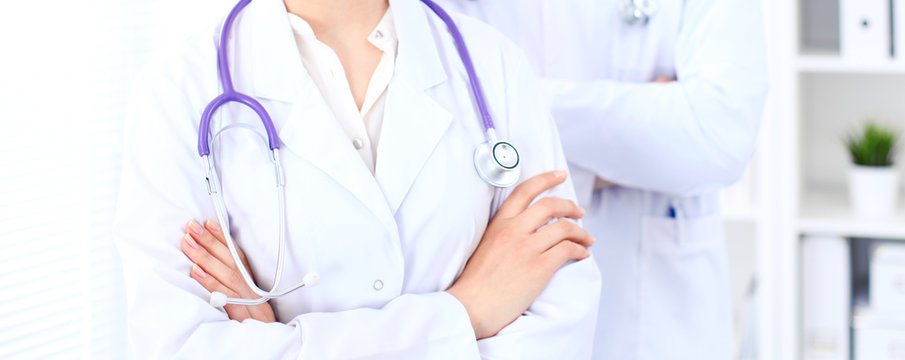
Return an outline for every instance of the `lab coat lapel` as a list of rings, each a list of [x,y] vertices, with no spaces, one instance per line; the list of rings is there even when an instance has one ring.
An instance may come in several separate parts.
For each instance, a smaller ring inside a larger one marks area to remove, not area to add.
[[[251,3],[247,10],[248,23],[244,26],[240,23],[236,31],[239,45],[251,46],[252,51],[239,51],[236,56],[248,62],[239,61],[235,66],[244,81],[238,89],[251,88],[255,97],[288,103],[289,110],[285,118],[273,118],[281,141],[281,149],[290,151],[325,173],[361,201],[384,225],[390,233],[394,233],[395,223],[377,182],[357,153],[318,89],[305,69],[282,0],[260,0]],[[293,180],[286,179],[290,187]]]
[[[419,1],[405,0],[389,1],[397,29],[398,49],[394,78],[388,89],[385,112],[377,154],[375,176],[393,213],[396,213],[423,166],[428,160],[451,123],[451,114],[427,94],[426,90],[444,81],[446,76],[437,48],[437,41],[433,36],[437,30],[428,20],[426,9]]]
[[[398,82],[391,85],[388,91],[385,115],[378,146],[375,176],[383,191],[391,210],[395,213],[398,209],[409,189],[447,130],[451,121],[451,114],[438,104],[422,90],[405,83]]]
[[[332,113],[319,91],[309,78],[306,83],[299,98],[292,106],[287,119],[279,131],[283,146],[328,175],[362,202],[384,225],[392,234],[395,224],[392,214],[374,177],[353,147],[348,137]],[[291,183],[292,179],[286,179]]]
[[[282,0],[258,0],[250,3],[240,16],[234,27],[235,39],[230,44],[234,59],[231,63],[236,89],[259,98],[278,100],[285,102],[294,102],[301,94],[305,85],[307,76],[288,18],[288,14]],[[276,124],[280,119],[274,119]]]

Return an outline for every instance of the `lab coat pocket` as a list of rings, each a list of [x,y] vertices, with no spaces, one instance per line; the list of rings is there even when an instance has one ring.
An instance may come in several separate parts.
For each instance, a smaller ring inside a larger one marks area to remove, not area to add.
[[[731,357],[732,347],[731,305],[728,284],[727,263],[722,221],[718,214],[698,218],[680,219],[657,217],[646,217],[642,219],[641,265],[639,342],[639,359],[726,359]]]

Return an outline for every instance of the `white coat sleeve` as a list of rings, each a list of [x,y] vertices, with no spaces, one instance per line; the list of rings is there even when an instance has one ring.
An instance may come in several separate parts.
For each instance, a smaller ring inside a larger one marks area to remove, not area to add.
[[[524,314],[500,331],[496,336],[478,341],[482,359],[589,359],[591,355],[600,293],[600,272],[592,256],[581,261],[568,263],[557,271],[545,289]],[[555,124],[551,116],[548,104],[540,94],[537,79],[530,69],[523,55],[508,72],[507,91],[509,113],[508,126],[509,140],[519,149],[522,168],[520,182],[547,171],[568,169]],[[570,180],[539,197],[548,196],[575,200],[575,193]],[[510,187],[505,192],[505,197],[515,187]]]
[[[711,191],[731,184],[741,176],[754,149],[766,92],[766,70],[760,0],[686,0],[675,55],[676,82],[666,84],[607,81],[570,82],[551,79],[545,85],[554,95],[554,114],[558,122],[569,161],[617,184],[654,191],[686,196]]]
[[[153,358],[345,359],[350,358],[388,359],[466,359],[479,357],[474,334],[465,308],[452,296],[444,292],[400,296],[379,309],[365,308],[333,313],[308,313],[297,316],[287,324],[229,320],[226,314],[208,304],[209,293],[189,276],[191,263],[179,249],[185,223],[190,219],[213,218],[213,209],[202,181],[203,173],[191,134],[195,134],[200,111],[190,104],[202,101],[194,91],[186,90],[190,82],[162,71],[146,72],[136,82],[126,126],[124,161],[114,238],[122,259],[127,292],[128,324],[131,351],[136,357]]]

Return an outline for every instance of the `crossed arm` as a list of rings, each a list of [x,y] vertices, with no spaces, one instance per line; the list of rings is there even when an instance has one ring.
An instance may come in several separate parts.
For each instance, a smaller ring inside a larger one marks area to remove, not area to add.
[[[491,337],[524,313],[549,282],[555,272],[568,261],[585,259],[590,255],[586,248],[594,243],[594,238],[574,222],[565,219],[580,219],[585,212],[572,201],[558,198],[545,198],[533,201],[543,192],[562,183],[566,178],[565,172],[557,171],[542,174],[528,180],[514,190],[491,221],[479,245],[468,262],[461,276],[447,291],[458,299],[466,308],[477,339]],[[200,223],[192,219],[187,225],[181,243],[182,252],[193,262],[190,276],[210,292],[223,292],[226,296],[252,299],[258,297],[243,280],[227,247],[225,238],[219,225],[211,220]],[[254,306],[226,305],[225,309],[230,319],[240,321],[251,319],[263,322],[275,322],[272,307],[267,302]],[[239,248],[238,254],[243,266],[252,273],[244,254]],[[547,226],[555,218],[561,218]]]

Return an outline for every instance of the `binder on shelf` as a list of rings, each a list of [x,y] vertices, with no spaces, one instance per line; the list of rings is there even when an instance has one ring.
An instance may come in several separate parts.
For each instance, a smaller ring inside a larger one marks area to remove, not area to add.
[[[905,315],[905,245],[891,244],[879,244],[874,247],[871,258],[870,267],[870,303],[872,308],[878,311],[894,312]]]
[[[887,63],[891,61],[893,51],[890,1],[886,0],[839,0],[840,36],[840,48],[841,56],[844,61],[859,65],[870,65],[880,63]]]
[[[849,328],[851,293],[851,274],[849,245],[846,239],[838,237],[805,236],[801,245],[802,303],[803,337],[804,342],[803,359],[838,360],[849,360]]]
[[[897,63],[905,64],[905,0],[891,0],[892,12],[892,20],[891,29],[893,49],[892,48],[893,57]]]
[[[854,312],[852,321],[854,338],[853,360],[896,360],[905,358],[905,319],[902,313],[893,313],[878,311],[874,309],[865,307],[857,307]]]

